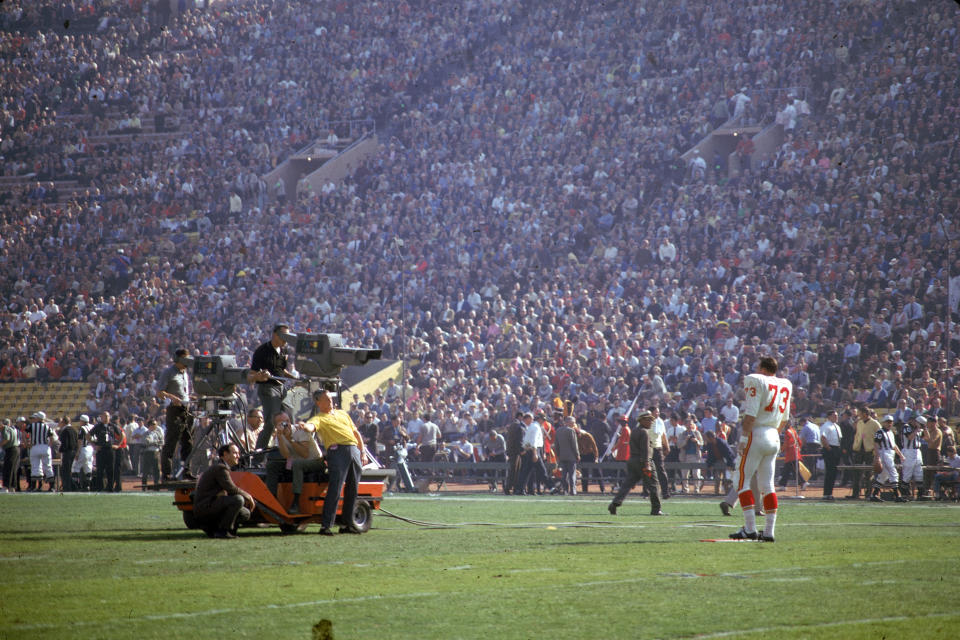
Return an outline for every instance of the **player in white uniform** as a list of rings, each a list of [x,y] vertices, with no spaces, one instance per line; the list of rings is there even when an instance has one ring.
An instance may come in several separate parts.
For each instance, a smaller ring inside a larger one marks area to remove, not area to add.
[[[739,446],[742,450],[736,478],[741,507],[744,515],[744,527],[729,536],[736,540],[759,540],[773,543],[778,504],[774,484],[775,462],[780,443],[779,434],[789,423],[792,397],[792,384],[788,379],[777,377],[778,363],[773,357],[762,357],[758,365],[757,373],[748,375],[744,382],[745,399],[741,410],[742,420],[742,433]],[[756,499],[748,484],[755,472],[766,518],[764,532],[758,532],[756,526],[756,516],[754,508]]]
[[[902,453],[896,444],[893,431],[894,419],[893,415],[888,415],[883,419],[882,428],[874,434],[874,452],[875,460],[880,460],[881,472],[874,477],[872,488],[872,493],[869,500],[875,502],[882,502],[880,495],[881,490],[886,486],[892,485],[897,502],[905,502],[904,498],[899,495],[899,475],[895,465],[895,456],[903,457]]]
[[[902,456],[901,497],[911,499],[923,485],[923,462],[921,453],[923,431],[927,421],[923,416],[912,417],[902,430],[904,443]]]
[[[72,471],[78,474],[79,486],[82,491],[89,491],[91,479],[94,469],[95,454],[90,433],[92,427],[89,417],[83,413],[79,418],[79,448],[78,453],[74,461]]]

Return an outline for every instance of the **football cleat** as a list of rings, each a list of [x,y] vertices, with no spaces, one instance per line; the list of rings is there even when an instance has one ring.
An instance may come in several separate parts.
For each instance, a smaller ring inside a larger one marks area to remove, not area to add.
[[[742,528],[736,532],[729,535],[729,538],[735,540],[749,540],[756,541],[758,538],[758,532],[747,532],[744,528],[740,527]]]
[[[731,512],[731,505],[724,501],[718,504],[724,516],[731,516],[730,510]]]

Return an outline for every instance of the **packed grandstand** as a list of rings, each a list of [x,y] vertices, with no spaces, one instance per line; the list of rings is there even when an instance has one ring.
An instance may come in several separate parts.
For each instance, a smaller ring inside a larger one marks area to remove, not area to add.
[[[623,410],[639,392],[642,403],[695,412],[724,405],[761,354],[776,355],[797,389],[797,411],[812,414],[865,399],[876,383],[922,412],[936,405],[952,417],[958,410],[960,328],[948,325],[960,302],[959,232],[960,10],[952,2],[607,2],[226,0],[220,1],[38,0],[1,3],[0,244],[3,302],[0,330],[0,379],[86,381],[92,390],[86,406],[144,420],[163,416],[152,385],[175,348],[235,356],[243,364],[279,320],[295,331],[339,332],[349,344],[383,349],[385,358],[406,358],[406,391],[375,402],[380,417],[444,416],[446,432],[481,432],[558,398],[575,401],[575,412]],[[347,175],[316,190],[267,183],[266,176],[312,140],[354,139],[362,134],[378,143]],[[743,137],[732,153],[699,153],[720,129]]]

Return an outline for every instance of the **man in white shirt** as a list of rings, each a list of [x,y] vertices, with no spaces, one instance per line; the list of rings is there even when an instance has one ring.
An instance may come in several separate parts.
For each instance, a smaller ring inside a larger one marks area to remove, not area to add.
[[[680,457],[679,440],[682,434],[687,430],[680,416],[674,412],[665,424],[665,434],[667,442],[667,448],[665,449],[664,460],[667,462],[680,462]],[[672,468],[667,474],[670,481],[669,492],[676,492],[676,479],[680,472]],[[666,485],[662,485],[661,489],[663,492]]]
[[[157,420],[151,418],[146,425],[142,427],[141,442],[140,464],[139,468],[142,481],[141,488],[145,491],[148,484],[148,477],[153,477],[155,487],[159,486],[160,480],[160,450],[163,444],[163,434],[159,427]]]
[[[407,435],[411,442],[418,442],[424,422],[418,415],[414,414],[408,422],[406,426]]]
[[[474,445],[469,442],[468,435],[465,433],[461,433],[459,439],[451,448],[456,462],[472,462],[474,459]]]
[[[661,261],[665,263],[670,263],[676,260],[677,256],[677,248],[671,243],[669,238],[665,237],[661,239],[661,243],[658,248],[658,255]]]
[[[429,462],[433,460],[441,441],[442,435],[439,426],[431,420],[430,414],[423,414],[423,422],[418,440],[421,460]]]
[[[820,437],[821,449],[824,462],[824,474],[823,501],[834,501],[833,490],[836,478],[837,469],[841,456],[841,428],[837,422],[838,414],[836,410],[830,410],[827,414],[827,418],[820,426]]]
[[[542,493],[542,485],[549,484],[543,459],[543,446],[544,442],[542,429],[539,423],[533,420],[533,415],[527,411],[521,419],[524,426],[524,432],[522,444],[523,450],[521,463],[520,484],[523,493],[528,495],[533,493],[536,485],[536,493]]]
[[[816,479],[817,475],[816,462],[817,457],[821,452],[820,431],[820,427],[807,416],[804,421],[800,430],[801,446],[801,452],[807,460],[806,464],[811,469],[812,474],[805,484]]]
[[[719,411],[725,422],[730,425],[736,425],[739,420],[740,414],[739,408],[734,403],[733,397],[729,397],[723,407]]]
[[[653,461],[657,476],[662,498],[667,500],[670,496],[664,464],[665,457],[670,454],[670,446],[666,434],[666,424],[660,416],[660,411],[659,406],[653,405],[648,409],[653,416],[653,423],[651,429],[651,446],[653,449]]]
[[[952,445],[946,448],[946,455],[939,466],[944,467],[949,467],[950,470],[939,472],[935,475],[933,485],[933,490],[938,500],[946,499],[942,488],[944,483],[957,483],[960,478],[960,457],[957,453],[956,447]]]
[[[131,416],[129,422],[124,425],[123,429],[126,435],[131,461],[133,468],[132,473],[137,476],[141,475],[140,468],[140,460],[143,444],[143,437],[146,430],[146,426],[139,423],[136,416]]]

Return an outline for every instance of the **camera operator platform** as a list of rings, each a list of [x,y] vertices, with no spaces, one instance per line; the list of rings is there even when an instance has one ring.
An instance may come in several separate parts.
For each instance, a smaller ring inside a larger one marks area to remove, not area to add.
[[[267,457],[281,455],[275,448],[270,448],[276,416],[282,413],[299,418],[305,403],[297,400],[299,392],[308,397],[306,412],[313,413],[312,393],[321,389],[333,392],[339,397],[341,389],[341,371],[344,366],[361,365],[372,359],[379,359],[381,351],[376,349],[357,349],[345,346],[339,334],[291,334],[286,325],[278,324],[273,327],[271,340],[261,345],[253,355],[250,368],[238,367],[233,355],[203,355],[190,357],[185,349],[178,350],[175,362],[160,378],[170,388],[157,396],[170,399],[170,413],[183,417],[187,427],[175,432],[167,431],[171,457],[179,437],[186,479],[191,479],[206,468],[210,460],[209,454],[222,444],[233,441],[251,466],[261,466]],[[255,384],[262,404],[263,427],[252,450],[249,442],[243,442],[228,424],[235,415],[246,416],[243,394],[236,393],[237,384]],[[287,344],[296,345],[296,367],[304,373],[302,379],[294,372],[293,361],[286,353]],[[191,396],[196,397],[196,410],[192,414],[187,408]],[[170,482],[170,460],[168,456],[163,478]],[[195,419],[199,419],[199,428],[189,429]]]

